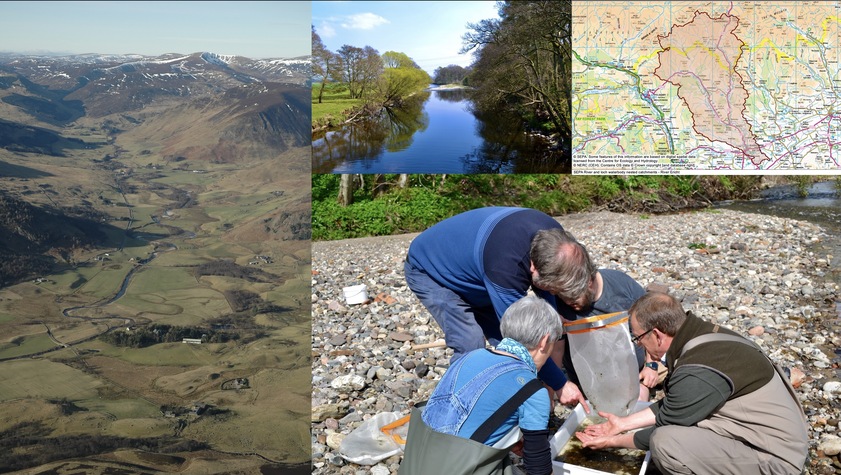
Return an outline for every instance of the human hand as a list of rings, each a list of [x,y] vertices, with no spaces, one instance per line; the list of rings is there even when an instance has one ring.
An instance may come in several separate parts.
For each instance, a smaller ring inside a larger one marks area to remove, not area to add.
[[[567,381],[562,388],[556,391],[559,400],[561,404],[569,406],[573,405],[577,402],[583,406],[586,414],[590,414],[590,409],[583,395],[578,387],[572,381]]]
[[[648,388],[652,388],[656,386],[658,379],[658,371],[648,367],[643,367],[639,374],[639,379],[642,384]]]
[[[591,435],[585,432],[576,432],[575,435],[582,443],[584,447],[592,449],[600,449],[612,447],[610,443],[610,438],[606,436],[597,436]]]
[[[621,425],[621,420],[619,416],[601,411],[597,413],[607,421],[605,422],[597,424],[592,424],[584,428],[584,433],[591,438],[605,437],[615,435],[622,432]]]

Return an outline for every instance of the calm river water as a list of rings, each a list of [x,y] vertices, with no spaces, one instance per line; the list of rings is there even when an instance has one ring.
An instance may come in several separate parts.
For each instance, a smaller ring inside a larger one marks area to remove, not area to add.
[[[339,130],[314,135],[312,146],[312,168],[314,173],[553,173],[564,171],[563,166],[569,167],[569,151],[547,152],[542,138],[525,134],[517,119],[502,116],[477,118],[470,110],[471,103],[465,90],[431,90],[414,97],[400,110],[384,110],[377,119],[348,125]]]

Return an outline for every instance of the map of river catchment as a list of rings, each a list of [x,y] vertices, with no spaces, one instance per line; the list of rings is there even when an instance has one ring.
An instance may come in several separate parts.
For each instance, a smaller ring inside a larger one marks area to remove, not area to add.
[[[643,174],[722,173],[841,173],[841,39],[841,1],[757,2],[748,1],[680,2],[573,2],[572,112],[573,128],[573,174],[639,173]]]

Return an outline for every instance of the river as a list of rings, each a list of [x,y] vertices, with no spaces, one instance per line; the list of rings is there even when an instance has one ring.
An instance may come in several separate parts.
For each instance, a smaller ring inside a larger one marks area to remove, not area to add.
[[[466,174],[489,173],[561,173],[570,164],[569,151],[549,151],[545,138],[525,133],[518,119],[497,115],[479,118],[471,110],[471,103],[466,90],[448,90],[432,89],[413,97],[399,109],[385,109],[377,118],[348,125],[339,130],[314,134],[312,146],[312,173],[462,173]]]
[[[732,201],[720,203],[718,207],[748,212],[778,216],[807,221],[820,225],[829,233],[829,238],[817,244],[815,252],[831,255],[830,269],[824,277],[829,281],[841,284],[841,190],[836,190],[835,182],[831,181],[817,182],[808,188],[806,196],[801,197],[795,187],[791,186],[771,188],[763,191],[758,199],[746,201]],[[836,296],[835,306],[841,318],[841,297]]]

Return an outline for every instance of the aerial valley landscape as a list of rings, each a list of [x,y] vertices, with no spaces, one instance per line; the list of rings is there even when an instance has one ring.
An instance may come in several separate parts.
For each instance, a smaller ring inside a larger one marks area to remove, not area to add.
[[[41,56],[0,54],[0,326],[0,473],[310,473],[310,196],[310,57],[264,60],[199,52],[158,56],[114,55]]]

